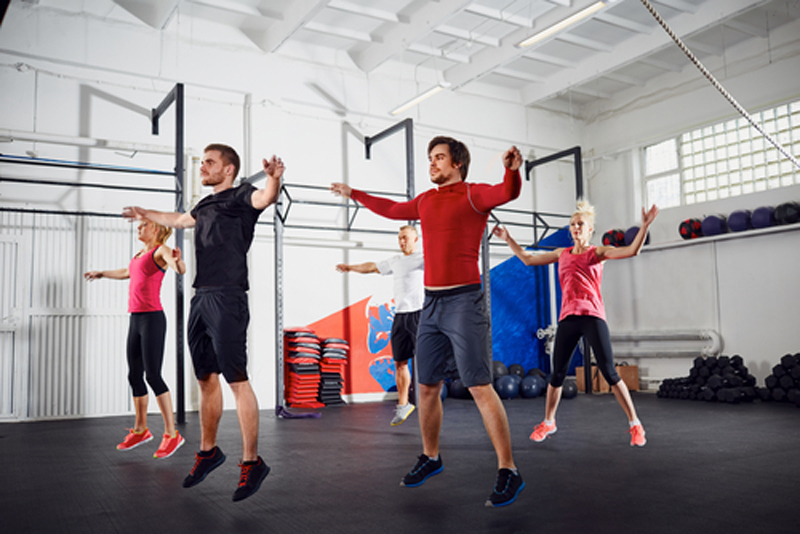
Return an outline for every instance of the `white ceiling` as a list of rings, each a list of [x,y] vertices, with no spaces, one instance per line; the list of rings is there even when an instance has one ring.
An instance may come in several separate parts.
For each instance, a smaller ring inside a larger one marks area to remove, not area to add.
[[[383,66],[401,64],[435,71],[435,78],[454,91],[470,91],[506,99],[511,98],[526,106],[555,106],[568,100],[570,106],[582,106],[611,98],[617,92],[646,87],[649,80],[670,72],[679,72],[691,65],[684,54],[675,46],[641,0],[607,0],[595,14],[561,32],[524,49],[516,46],[524,39],[598,2],[595,0],[137,0],[19,0],[31,7],[92,14],[110,22],[124,20],[169,32],[177,21],[195,20],[220,25],[219,40],[227,40],[233,31],[256,52],[294,57],[302,53],[318,62],[338,64],[345,55],[360,72],[369,73]],[[749,40],[769,41],[770,32],[800,19],[800,2],[794,0],[650,0],[653,6],[702,61],[724,57],[727,50]],[[203,37],[213,40],[213,32]]]

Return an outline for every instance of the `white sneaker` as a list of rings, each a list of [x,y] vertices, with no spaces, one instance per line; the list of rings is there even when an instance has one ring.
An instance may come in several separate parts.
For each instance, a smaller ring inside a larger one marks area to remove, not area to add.
[[[403,423],[410,415],[415,409],[415,405],[409,403],[404,405],[397,405],[396,407],[395,414],[391,422],[391,426],[397,426]]]

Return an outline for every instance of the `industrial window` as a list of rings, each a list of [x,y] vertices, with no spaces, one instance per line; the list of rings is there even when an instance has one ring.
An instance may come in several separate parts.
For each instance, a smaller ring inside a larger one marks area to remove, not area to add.
[[[743,118],[738,118],[693,130],[671,139],[644,148],[643,155],[647,203],[666,207],[697,203],[736,196],[800,183],[800,170]],[[752,114],[753,118],[788,151],[796,157],[800,157],[800,101]]]

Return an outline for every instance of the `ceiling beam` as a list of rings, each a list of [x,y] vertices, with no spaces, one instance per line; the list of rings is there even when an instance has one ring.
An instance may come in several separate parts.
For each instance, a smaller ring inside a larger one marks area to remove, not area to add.
[[[533,34],[549,28],[586,8],[595,4],[597,0],[572,0],[569,8],[560,7],[552,9],[536,19],[533,29],[519,28],[501,40],[501,47],[479,51],[471,56],[471,62],[467,65],[457,65],[445,71],[445,79],[456,89],[474,80],[478,79],[497,68],[506,65],[523,56],[528,52],[552,40],[552,36],[541,41],[535,46],[524,49],[515,46]]]
[[[608,24],[637,33],[644,34],[649,34],[657,27],[657,23],[654,20],[652,26],[648,25],[607,12],[602,12],[595,16],[595,19]]]
[[[328,0],[293,0],[287,4],[287,8],[281,13],[281,20],[271,23],[268,30],[257,27],[248,22],[240,28],[242,32],[264,51],[268,53],[274,52],[288,39],[309,22],[328,4]]]
[[[382,35],[380,43],[367,46],[359,50],[352,50],[348,53],[356,66],[364,72],[370,72],[383,63],[423,37],[433,31],[435,27],[444,24],[452,17],[470,4],[472,0],[440,0],[436,2],[426,2],[416,11],[408,15],[408,23],[395,25]]]
[[[663,5],[683,13],[688,13],[693,14],[697,12],[698,6],[689,3],[683,0],[653,0],[654,3]]]
[[[466,7],[465,11],[482,16],[489,19],[525,28],[532,28],[536,19],[540,16],[556,7],[555,5],[546,3],[535,3],[531,4],[525,16],[513,12],[505,11],[474,3]]]
[[[457,38],[465,41],[478,43],[493,47],[500,47],[500,40],[496,38],[490,37],[472,32],[471,31],[447,25],[439,25],[434,30],[435,32]]]
[[[361,15],[366,17],[393,23],[408,22],[407,17],[402,17],[398,14],[390,11],[366,6],[343,0],[330,0],[327,7],[337,10],[352,14]]]
[[[555,39],[566,42],[591,50],[609,53],[613,51],[613,47],[595,40],[566,32],[558,35]]]
[[[173,13],[177,7],[179,0],[114,0],[114,3],[118,5],[148,25],[155,29],[161,30],[167,25],[171,18]]]
[[[573,86],[586,83],[602,73],[615,70],[638,61],[664,68],[683,70],[689,63],[687,58],[682,66],[644,59],[658,51],[675,45],[668,35],[660,29],[648,35],[637,35],[623,42],[610,54],[588,55],[576,69],[555,73],[544,83],[529,86],[522,90],[523,101],[527,106],[562,93]],[[699,5],[695,14],[681,14],[670,18],[667,22],[675,33],[683,38],[703,31],[765,4],[771,0],[709,0]]]
[[[529,82],[540,83],[544,81],[543,77],[517,70],[504,67],[501,67],[494,70],[493,73],[499,75],[521,80]]]
[[[760,38],[767,38],[769,35],[767,28],[758,26],[736,19],[732,19],[725,22],[725,26],[749,35]]]

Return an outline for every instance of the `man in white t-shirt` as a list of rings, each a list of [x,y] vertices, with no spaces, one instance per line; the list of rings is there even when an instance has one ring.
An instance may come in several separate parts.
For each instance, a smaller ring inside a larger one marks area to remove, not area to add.
[[[336,267],[338,272],[377,273],[384,275],[393,275],[394,285],[395,315],[391,332],[391,342],[396,371],[396,380],[398,395],[398,403],[391,425],[396,426],[402,424],[415,409],[414,405],[409,402],[409,390],[411,378],[408,362],[416,354],[416,338],[420,315],[424,298],[424,284],[423,280],[424,262],[422,253],[417,251],[419,236],[415,226],[407,225],[400,228],[398,235],[398,241],[402,254],[394,256],[383,261],[349,265],[340,263]]]

